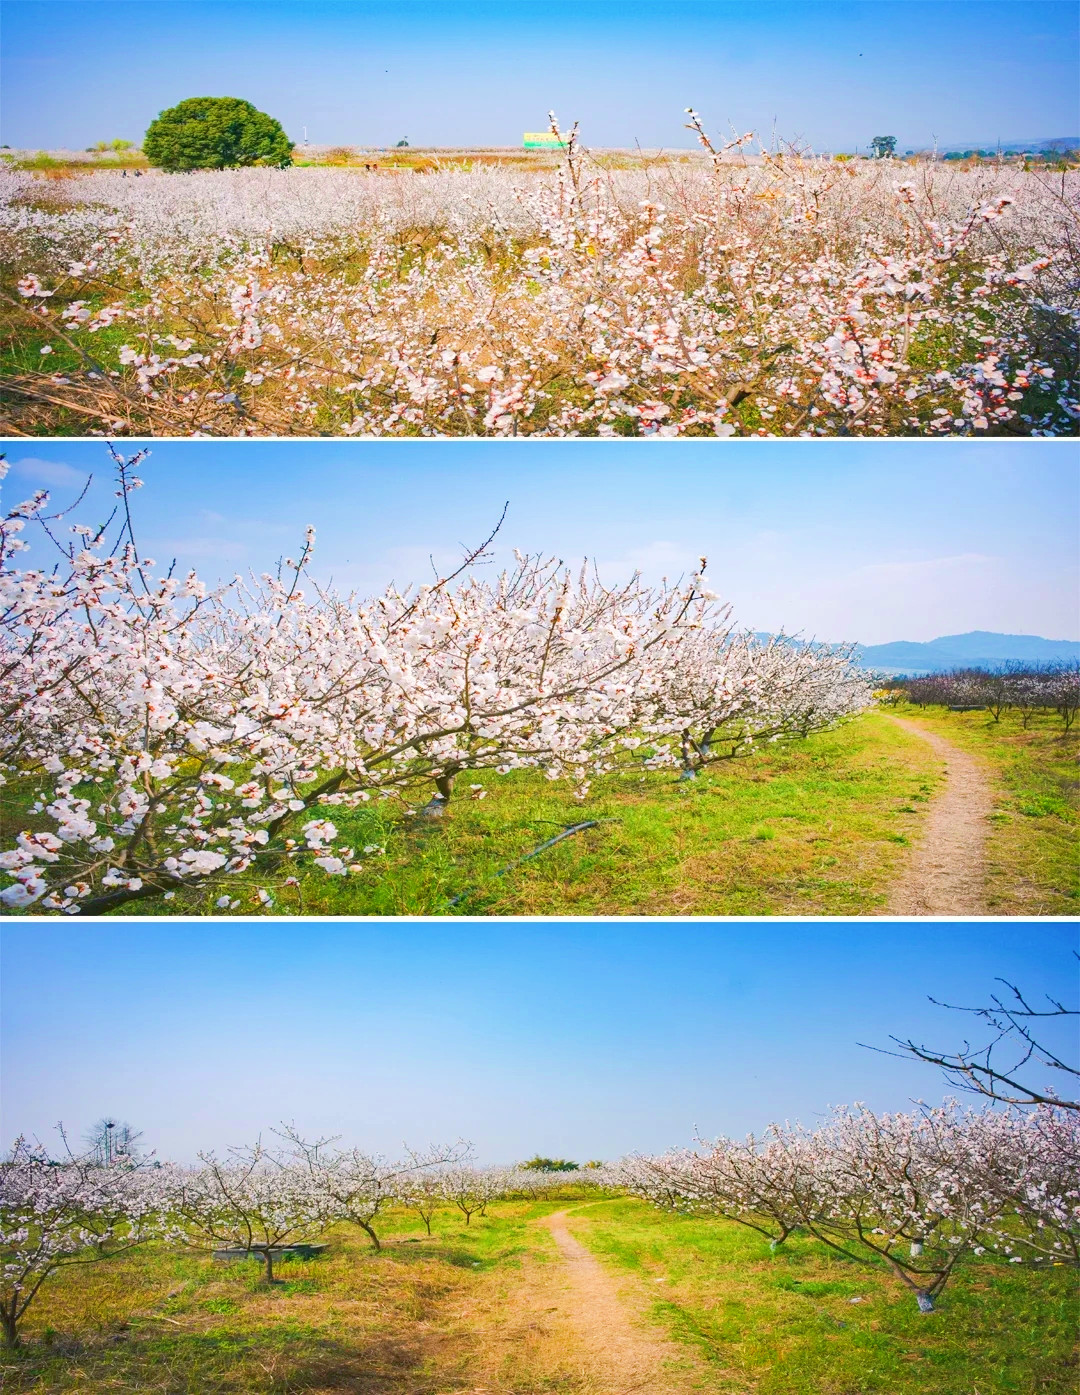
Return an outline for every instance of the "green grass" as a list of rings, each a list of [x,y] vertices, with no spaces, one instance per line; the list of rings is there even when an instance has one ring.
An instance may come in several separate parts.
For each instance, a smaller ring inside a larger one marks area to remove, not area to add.
[[[250,873],[208,890],[133,903],[123,912],[135,916],[216,913],[215,901],[226,889],[240,903],[232,914],[257,914],[256,886],[274,889],[279,913],[346,915],[484,914],[499,915],[686,915],[865,914],[880,910],[937,782],[937,763],[926,745],[877,713],[791,746],[773,746],[748,759],[719,763],[693,781],[680,783],[672,773],[624,774],[599,780],[582,803],[575,800],[568,786],[530,773],[477,776],[488,797],[457,799],[441,820],[409,819],[398,801],[328,811],[348,844],[385,846],[386,854],[363,857],[364,871],[346,878],[299,870],[299,888],[282,886],[293,865]],[[17,791],[14,783],[0,791],[0,818],[5,838],[40,821],[26,812],[37,785]],[[569,824],[591,819],[599,823],[500,877],[500,870]]]
[[[390,1213],[381,1227],[385,1248],[377,1254],[357,1231],[340,1226],[322,1257],[279,1264],[280,1282],[268,1289],[258,1262],[219,1264],[203,1255],[150,1245],[114,1263],[68,1270],[45,1287],[25,1323],[23,1348],[0,1354],[0,1382],[11,1395],[72,1395],[76,1392],[167,1392],[172,1395],[283,1395],[287,1392],[359,1391],[360,1395],[447,1395],[479,1391],[534,1395],[596,1390],[578,1377],[571,1330],[536,1336],[565,1275],[550,1235],[533,1222],[553,1210],[569,1207],[571,1228],[599,1258],[627,1280],[630,1313],[643,1312],[655,1332],[682,1343],[699,1358],[701,1391],[737,1395],[1054,1395],[1075,1389],[1075,1274],[1063,1268],[1036,1273],[997,1261],[965,1263],[928,1318],[886,1276],[831,1256],[814,1242],[796,1237],[771,1257],[765,1241],[734,1224],[671,1217],[630,1199],[583,1203],[570,1187],[563,1201],[497,1203],[467,1228],[450,1210],[438,1213],[431,1240],[407,1212]]]
[[[626,773],[598,780],[584,801],[575,801],[568,786],[525,772],[460,778],[463,791],[442,820],[411,818],[398,800],[328,811],[348,845],[385,847],[385,854],[361,855],[362,872],[339,878],[286,861],[204,889],[130,904],[114,915],[263,914],[255,888],[271,889],[277,913],[313,915],[862,915],[880,912],[913,844],[918,843],[943,766],[927,744],[890,721],[890,711],[909,718],[977,755],[989,769],[998,797],[988,837],[989,902],[996,915],[1074,914],[1078,897],[1076,734],[1065,737],[1057,718],[1036,718],[1027,732],[1010,714],[995,724],[985,714],[899,707],[876,712],[803,742],[767,748],[747,759],[719,763],[690,783],[669,773]],[[0,834],[6,846],[20,828],[49,825],[27,812],[37,785],[0,789]],[[514,868],[510,865],[567,825],[594,819],[598,824]],[[239,905],[220,911],[214,903],[226,890]],[[469,797],[468,782],[488,792],[483,799]],[[299,887],[283,884],[295,872]]]
[[[16,331],[2,334],[0,338],[0,373],[18,375],[36,372],[46,372],[52,376],[86,371],[87,362],[77,350],[48,330],[48,326],[20,325]],[[90,362],[108,372],[119,367],[119,350],[133,338],[130,325],[120,323],[91,334],[83,333],[78,339]],[[88,305],[94,310],[104,297],[88,298]],[[43,347],[51,347],[52,352],[46,356],[41,353]]]
[[[1008,1395],[1064,1394],[1076,1390],[1076,1275],[1064,1266],[1035,1274],[998,1261],[963,1264],[931,1315],[920,1315],[912,1298],[891,1278],[832,1254],[816,1241],[796,1236],[771,1255],[766,1240],[732,1223],[669,1216],[632,1200],[615,1200],[571,1212],[573,1231],[593,1252],[619,1270],[632,1273],[656,1292],[653,1319],[671,1336],[694,1347],[714,1373],[713,1390],[768,1395]]]
[[[952,712],[940,707],[917,707],[906,704],[888,709],[913,720],[982,759],[993,773],[998,793],[988,844],[988,902],[993,915],[1074,915],[1080,898],[1080,782],[1077,763],[1080,753],[1080,729],[1065,734],[1060,716],[1035,715],[1025,730],[1018,712],[1005,712],[996,723],[989,712]]]

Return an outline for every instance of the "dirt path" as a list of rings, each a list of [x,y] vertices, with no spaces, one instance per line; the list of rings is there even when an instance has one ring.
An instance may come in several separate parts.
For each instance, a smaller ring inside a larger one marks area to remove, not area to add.
[[[565,1264],[566,1283],[560,1286],[558,1297],[580,1344],[580,1358],[590,1378],[588,1388],[604,1395],[629,1395],[633,1392],[646,1392],[650,1395],[675,1395],[701,1388],[697,1359],[687,1348],[636,1322],[611,1273],[568,1231],[566,1210],[547,1216],[537,1223],[550,1230]]]
[[[956,745],[910,721],[896,716],[889,719],[926,742],[946,763],[944,790],[931,803],[923,837],[891,895],[883,914],[901,916],[987,915],[985,845],[989,829],[987,818],[994,804],[990,783],[980,764]]]

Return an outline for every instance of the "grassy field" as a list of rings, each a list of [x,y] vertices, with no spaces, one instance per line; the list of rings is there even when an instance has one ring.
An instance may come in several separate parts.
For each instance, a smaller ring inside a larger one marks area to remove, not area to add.
[[[440,821],[411,819],[399,801],[330,812],[348,842],[385,847],[385,854],[363,858],[365,870],[346,879],[311,870],[300,874],[298,888],[282,885],[292,866],[249,874],[208,890],[138,902],[125,909],[131,916],[219,913],[214,904],[224,889],[240,902],[232,913],[245,916],[261,912],[255,887],[274,889],[279,913],[342,915],[488,914],[495,915],[673,915],[870,914],[881,908],[938,783],[938,763],[923,743],[876,713],[801,743],[767,748],[750,759],[719,763],[695,781],[679,782],[673,773],[623,774],[598,781],[584,802],[575,801],[568,787],[527,773],[475,777],[488,796],[460,798]],[[4,841],[39,821],[26,813],[32,790],[0,790]],[[598,823],[501,876],[500,871],[565,826],[592,819]]]
[[[224,1395],[349,1391],[364,1395],[542,1395],[607,1391],[576,1346],[573,1308],[566,1305],[565,1266],[538,1218],[566,1205],[572,1230],[616,1274],[629,1316],[645,1333],[672,1338],[685,1349],[701,1391],[781,1395],[1050,1395],[1075,1390],[1075,1275],[1063,1268],[1035,1274],[1000,1263],[972,1262],[960,1270],[934,1314],[924,1318],[891,1280],[830,1255],[815,1243],[797,1238],[772,1257],[765,1242],[733,1224],[669,1217],[631,1199],[576,1204],[567,1202],[501,1202],[467,1227],[440,1212],[431,1240],[407,1214],[389,1216],[382,1253],[343,1230],[320,1259],[281,1265],[282,1282],[267,1289],[257,1263],[221,1265],[201,1255],[148,1248],[114,1264],[69,1271],[46,1289],[26,1323],[24,1348],[0,1357],[4,1389],[20,1395],[100,1391]]]
[[[505,1352],[500,1343],[502,1297],[520,1272],[524,1255],[549,1250],[546,1233],[525,1230],[531,1215],[545,1208],[503,1203],[498,1217],[474,1218],[469,1228],[446,1213],[436,1218],[437,1235],[429,1242],[417,1218],[400,1214],[385,1225],[386,1247],[376,1254],[362,1232],[343,1229],[334,1236],[330,1252],[316,1260],[280,1263],[281,1282],[268,1289],[258,1262],[225,1265],[199,1254],[147,1248],[111,1265],[69,1271],[47,1293],[27,1326],[25,1348],[0,1360],[6,1391],[104,1391],[221,1392],[319,1391],[396,1392],[411,1395],[470,1389],[482,1369],[496,1375]]]
[[[935,1314],[920,1316],[912,1299],[889,1278],[834,1255],[817,1242],[795,1237],[772,1256],[764,1239],[733,1224],[667,1216],[630,1199],[589,1206],[572,1216],[575,1232],[597,1255],[663,1290],[652,1303],[652,1317],[678,1339],[695,1346],[715,1377],[708,1389],[729,1392],[753,1390],[762,1395],[865,1395],[875,1392],[956,1395],[1032,1395],[1076,1389],[1075,1275],[1064,1267],[1036,1275],[999,1263],[969,1263],[945,1291]]]
[[[557,169],[561,152],[539,148],[511,147],[470,148],[460,147],[413,147],[297,146],[293,153],[293,165],[298,168],[326,167],[427,173],[439,169],[469,170],[484,167],[543,170]],[[105,170],[152,170],[148,160],[140,149],[118,152],[22,151],[0,154],[0,165],[52,177],[75,177]],[[608,169],[699,163],[703,157],[696,151],[643,151],[630,148],[592,151],[599,165]]]
[[[259,885],[273,891],[278,914],[337,915],[866,915],[880,912],[910,848],[921,836],[925,814],[941,779],[941,763],[927,745],[889,720],[892,711],[954,741],[984,761],[998,796],[989,834],[990,904],[997,915],[1045,915],[1074,913],[1078,897],[1076,733],[1064,737],[1059,719],[1036,718],[1027,732],[1010,713],[994,724],[985,713],[954,714],[940,709],[899,707],[873,712],[834,731],[788,746],[767,748],[752,758],[717,764],[695,781],[679,782],[672,773],[626,774],[600,779],[580,804],[566,787],[527,773],[474,778],[487,797],[457,799],[443,820],[416,819],[398,800],[331,813],[347,842],[386,850],[363,858],[363,871],[343,879],[301,869],[297,887],[283,885],[294,865],[253,872],[205,890],[134,903],[116,915],[266,914],[255,893]],[[27,812],[31,790],[6,786],[0,817],[5,846],[22,827],[47,826]],[[511,865],[561,829],[589,819],[597,824],[516,867]],[[225,889],[239,904],[223,911],[214,904]]]
[[[1060,717],[1036,715],[1025,730],[1018,712],[1005,712],[996,723],[989,712],[953,712],[941,707],[918,707],[906,704],[889,710],[915,721],[985,761],[994,776],[998,798],[988,842],[988,899],[993,915],[1075,915],[1080,894],[1080,731],[1064,732]]]

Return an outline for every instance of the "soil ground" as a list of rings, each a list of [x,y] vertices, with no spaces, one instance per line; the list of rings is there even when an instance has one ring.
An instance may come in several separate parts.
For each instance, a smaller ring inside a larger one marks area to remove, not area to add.
[[[894,886],[884,914],[900,916],[954,916],[987,914],[986,885],[986,846],[993,803],[992,788],[984,764],[949,741],[904,718],[894,717],[896,725],[925,741],[945,763],[943,786],[931,804],[923,834],[905,870]]]

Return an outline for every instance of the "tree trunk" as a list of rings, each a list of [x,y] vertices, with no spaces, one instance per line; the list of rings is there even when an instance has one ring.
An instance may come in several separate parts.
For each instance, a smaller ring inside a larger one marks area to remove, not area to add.
[[[369,1223],[362,1221],[357,1222],[369,1237],[376,1251],[381,1251],[381,1243],[377,1235]]]
[[[423,1216],[422,1218],[424,1221],[427,1235],[430,1236],[432,1232],[431,1229],[431,1216]]]
[[[925,1290],[916,1290],[915,1295],[920,1313],[926,1314],[934,1311],[934,1304],[931,1295]]]
[[[263,1250],[265,1266],[265,1275],[268,1285],[274,1284],[273,1263],[273,1257],[271,1249],[268,1247]]]
[[[20,1345],[20,1341],[17,1328],[18,1321],[14,1311],[0,1310],[0,1322],[2,1326],[4,1345],[9,1348],[14,1348]]]

